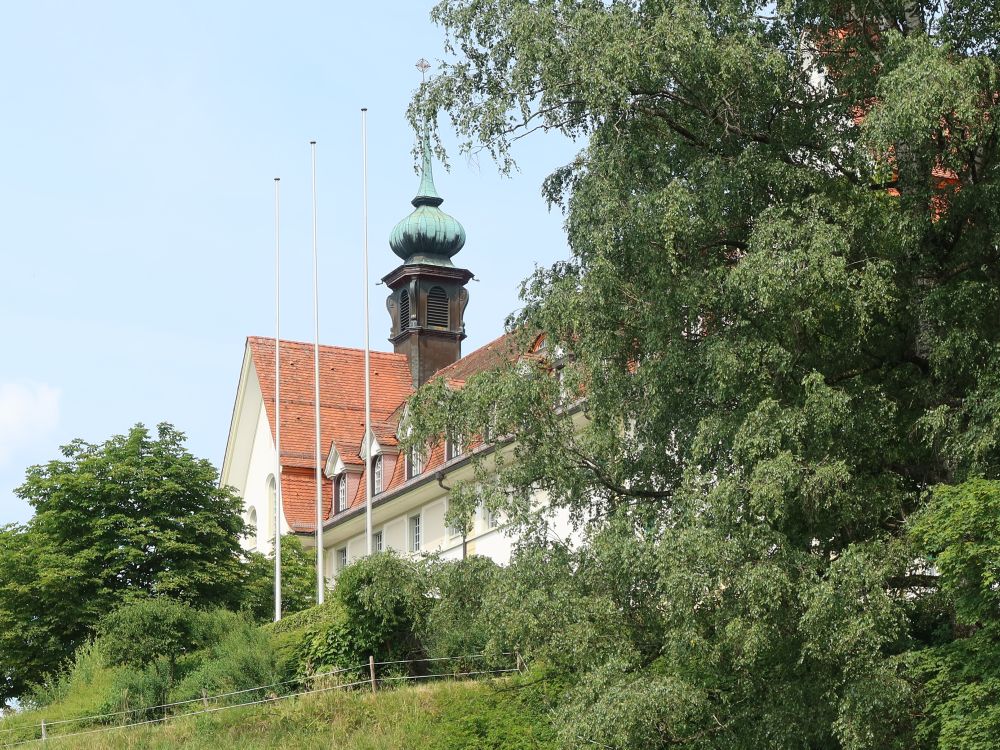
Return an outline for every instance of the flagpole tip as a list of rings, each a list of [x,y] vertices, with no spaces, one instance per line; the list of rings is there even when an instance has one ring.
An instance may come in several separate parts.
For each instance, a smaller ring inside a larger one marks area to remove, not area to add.
[[[275,177],[274,180],[275,182],[279,182],[280,181],[280,177]]]
[[[363,112],[367,112],[368,110],[368,108],[366,107],[362,107],[361,110]]]
[[[316,145],[317,141],[313,140],[309,141],[310,145]]]

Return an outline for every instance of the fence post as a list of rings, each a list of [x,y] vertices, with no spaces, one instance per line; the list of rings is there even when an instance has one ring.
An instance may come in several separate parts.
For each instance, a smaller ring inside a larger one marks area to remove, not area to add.
[[[209,706],[207,692],[203,687],[202,691],[202,699],[203,705],[206,709]]]
[[[373,693],[376,692],[377,687],[376,686],[375,667],[374,656],[370,654],[369,661],[370,673],[370,677],[371,685]]]
[[[519,672],[523,672],[525,665],[523,660],[518,650],[515,651],[516,661],[516,667]]]
[[[46,724],[44,719],[42,719],[41,724],[41,740],[45,743],[47,740],[47,729]]]

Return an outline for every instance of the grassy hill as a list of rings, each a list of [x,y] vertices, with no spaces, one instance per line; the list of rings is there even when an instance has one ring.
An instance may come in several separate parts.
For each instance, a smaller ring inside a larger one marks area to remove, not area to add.
[[[341,750],[406,750],[419,747],[435,750],[470,750],[474,748],[514,750],[556,748],[555,736],[546,718],[545,701],[541,685],[517,678],[501,680],[426,683],[372,693],[365,691],[334,691],[284,700],[255,707],[231,708],[211,714],[176,718],[162,724],[121,729],[93,726],[72,731],[103,730],[73,737],[51,737],[45,746],[68,750],[118,750],[126,748],[217,750],[224,748],[337,748]],[[16,717],[17,725],[39,720],[39,716],[28,713]],[[43,746],[39,742],[18,746],[26,748]],[[11,724],[10,720],[0,722],[0,729]],[[0,733],[0,748],[5,739]]]

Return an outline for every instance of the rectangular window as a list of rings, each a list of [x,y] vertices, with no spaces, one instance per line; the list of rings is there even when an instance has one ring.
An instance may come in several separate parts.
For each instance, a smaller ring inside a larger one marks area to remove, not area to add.
[[[453,538],[455,537],[462,536],[465,530],[463,526],[462,522],[456,522],[449,525],[447,529],[448,536]]]
[[[446,445],[446,460],[451,460],[460,457],[464,452],[464,444],[461,436],[455,436],[448,439]]]
[[[374,552],[378,553],[383,551],[383,531],[379,531],[374,533],[372,547]]]
[[[417,552],[421,550],[421,519],[420,515],[416,515],[409,518],[409,548],[411,552]]]
[[[484,504],[481,508],[484,522],[487,529],[492,529],[499,526],[499,514],[497,511],[488,509]]]
[[[424,457],[422,452],[414,447],[409,453],[407,457],[407,478],[412,478],[422,473],[424,466]]]
[[[347,567],[348,561],[348,552],[346,547],[337,550],[337,566],[338,571],[343,569]]]

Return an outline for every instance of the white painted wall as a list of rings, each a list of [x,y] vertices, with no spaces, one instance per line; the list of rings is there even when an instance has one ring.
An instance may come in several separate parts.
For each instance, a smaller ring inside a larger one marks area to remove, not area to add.
[[[454,560],[462,558],[462,538],[450,536],[446,527],[447,497],[442,494],[427,502],[415,507],[405,493],[390,503],[379,508],[373,526],[373,532],[382,531],[385,548],[391,549],[404,556],[417,557],[438,552],[444,560]],[[475,515],[466,543],[467,555],[485,555],[503,566],[510,562],[516,540],[502,524],[496,528],[488,528],[485,513],[480,509]],[[337,560],[337,552],[346,546],[348,550],[348,564],[363,556],[366,550],[364,534],[338,535],[335,527],[331,541],[331,532],[327,532],[326,557],[333,562]],[[567,512],[562,511],[551,513],[550,528],[552,534],[562,540],[575,541]],[[410,517],[420,515],[422,538],[421,550],[416,553],[410,552]],[[326,568],[329,576],[334,577],[340,570],[335,562]],[[539,494],[534,499],[536,504],[543,505],[548,499]]]
[[[273,548],[275,517],[273,501],[268,490],[269,482],[274,475],[276,460],[275,446],[253,362],[247,354],[245,358],[222,474],[222,484],[234,488],[244,501],[243,518],[249,520],[253,509],[257,519],[256,545],[253,536],[240,540],[244,549],[269,554]],[[281,534],[289,533],[290,528],[282,517]]]
[[[274,476],[276,459],[275,448],[268,419],[262,402],[259,401],[257,418],[244,485],[243,494],[245,513],[249,513],[249,508],[255,508],[258,520],[258,539],[257,550],[267,555],[272,551],[274,532],[274,509],[268,488],[270,481]],[[291,530],[283,517],[281,523],[281,534],[287,533]]]

